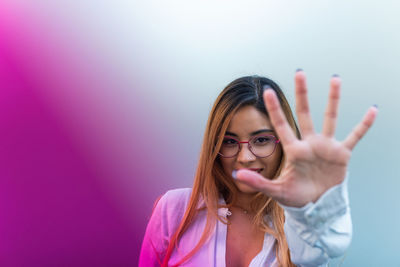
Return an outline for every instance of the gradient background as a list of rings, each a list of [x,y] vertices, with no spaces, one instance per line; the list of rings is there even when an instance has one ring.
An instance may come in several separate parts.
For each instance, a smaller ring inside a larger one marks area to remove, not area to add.
[[[398,1],[297,0],[263,1],[78,1],[56,0],[20,1],[2,0],[0,4],[0,266],[136,266],[141,243],[154,200],[168,189],[191,186],[208,113],[215,98],[226,84],[238,77],[252,74],[265,75],[279,82],[293,106],[293,77],[295,69],[302,67],[308,75],[311,107],[317,130],[321,128],[330,75],[337,73],[342,76],[343,86],[337,137],[342,140],[372,104],[378,104],[380,112],[375,125],[354,151],[350,167],[350,195],[354,227],[354,238],[341,266],[400,266],[398,241],[400,237],[399,186],[399,119],[400,5]]]

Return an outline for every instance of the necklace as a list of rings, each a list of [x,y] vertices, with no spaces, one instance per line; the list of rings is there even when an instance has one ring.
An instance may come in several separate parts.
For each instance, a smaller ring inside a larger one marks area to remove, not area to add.
[[[248,214],[248,210],[244,209],[240,207],[237,207],[242,210],[244,214]]]
[[[249,214],[248,210],[245,209],[241,207],[237,206],[232,206],[237,208],[240,209],[244,214],[248,215],[246,214]],[[228,209],[227,214],[229,216],[233,215],[232,214],[231,210]]]

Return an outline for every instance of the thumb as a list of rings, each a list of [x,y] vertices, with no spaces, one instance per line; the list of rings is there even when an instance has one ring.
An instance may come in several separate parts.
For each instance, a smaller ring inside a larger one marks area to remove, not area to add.
[[[266,178],[258,173],[257,172],[244,169],[245,170],[239,170],[235,173],[231,174],[236,180],[244,183],[256,190],[262,192],[267,195],[274,198],[280,195],[281,187],[281,183],[277,180],[270,180]]]

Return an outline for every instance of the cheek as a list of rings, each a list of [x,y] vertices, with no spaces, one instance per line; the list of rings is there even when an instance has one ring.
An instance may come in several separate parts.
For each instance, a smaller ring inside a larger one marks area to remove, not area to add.
[[[222,159],[221,160],[221,164],[224,170],[227,174],[231,174],[233,170],[234,166],[234,161],[235,163],[234,159],[224,158]]]
[[[266,177],[270,177],[274,176],[279,167],[281,163],[282,157],[282,150],[279,148],[277,148],[277,149],[272,156],[264,160],[263,161],[264,165],[267,166],[268,166],[265,175],[266,173]]]

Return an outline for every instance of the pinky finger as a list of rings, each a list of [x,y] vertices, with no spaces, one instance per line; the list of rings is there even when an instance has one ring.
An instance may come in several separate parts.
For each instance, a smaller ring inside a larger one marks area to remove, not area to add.
[[[377,115],[378,111],[377,107],[375,106],[369,108],[369,109],[362,120],[353,130],[347,137],[343,142],[345,146],[352,150],[355,146],[361,139],[372,125]]]

